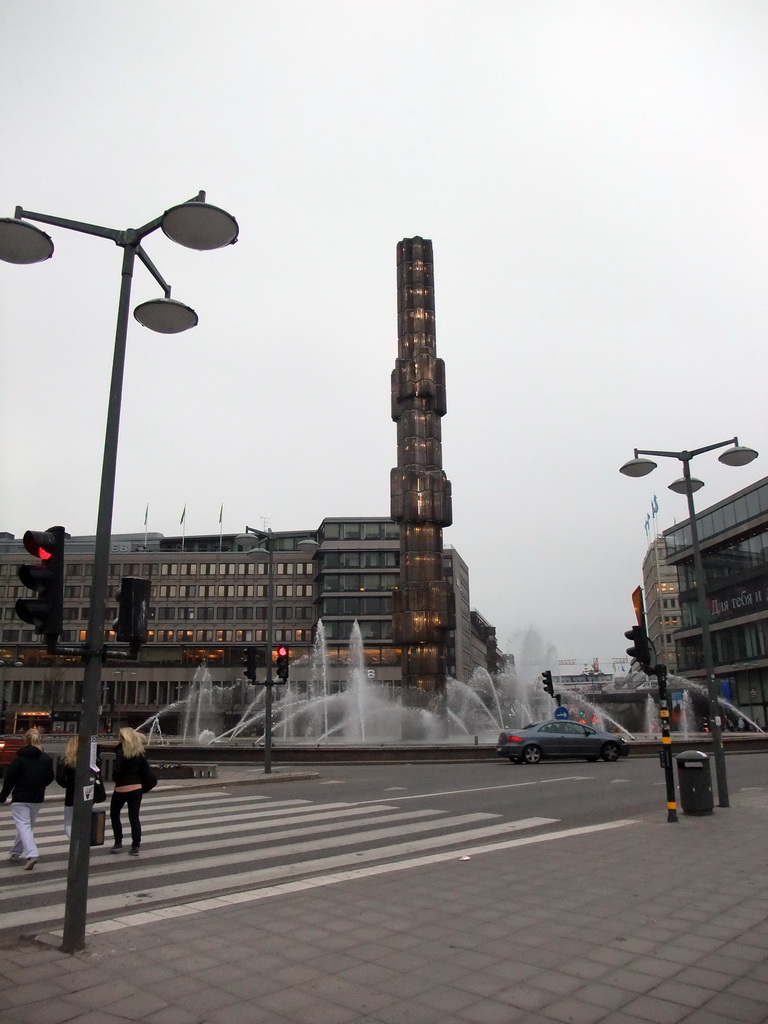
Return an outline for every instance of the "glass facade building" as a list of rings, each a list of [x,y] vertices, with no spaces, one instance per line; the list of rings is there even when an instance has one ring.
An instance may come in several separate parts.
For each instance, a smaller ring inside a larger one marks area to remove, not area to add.
[[[722,694],[764,728],[768,720],[768,478],[764,478],[698,514],[696,518],[701,551],[715,673]],[[674,634],[679,674],[705,682],[690,523],[686,521],[664,532],[667,563],[675,567],[678,575],[680,615],[680,629]]]

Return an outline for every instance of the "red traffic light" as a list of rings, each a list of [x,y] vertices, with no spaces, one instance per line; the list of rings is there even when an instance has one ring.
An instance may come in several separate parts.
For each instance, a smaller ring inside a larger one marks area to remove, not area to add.
[[[286,645],[281,645],[276,648],[276,673],[278,678],[284,682],[288,680],[290,663],[289,650]]]
[[[44,561],[50,559],[53,555],[55,551],[57,543],[57,536],[50,531],[26,531],[23,537],[23,544],[25,548],[31,555]]]

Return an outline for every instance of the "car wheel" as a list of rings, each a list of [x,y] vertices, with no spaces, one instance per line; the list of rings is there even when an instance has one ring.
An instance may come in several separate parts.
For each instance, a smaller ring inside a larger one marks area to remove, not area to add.
[[[523,761],[528,764],[536,764],[541,761],[543,754],[542,749],[536,745],[532,745],[525,748],[523,752]]]
[[[607,762],[616,762],[620,756],[620,750],[617,744],[608,742],[602,747],[601,754],[602,758]]]

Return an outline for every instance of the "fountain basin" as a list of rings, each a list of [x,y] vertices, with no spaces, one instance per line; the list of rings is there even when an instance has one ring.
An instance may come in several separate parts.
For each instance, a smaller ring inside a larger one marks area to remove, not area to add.
[[[402,743],[332,743],[310,744],[297,741],[284,742],[273,739],[272,764],[312,764],[446,762],[466,763],[491,762],[506,763],[497,755],[495,742],[410,744]],[[148,747],[148,755],[152,761],[200,762],[203,751],[207,762],[222,764],[263,764],[263,748],[250,741],[215,744],[204,747],[171,743]],[[768,751],[768,733],[723,733],[723,746],[727,755]],[[690,733],[677,739],[673,732],[671,746],[673,755],[691,747],[708,752],[712,750],[712,739],[709,733]],[[662,745],[659,737],[639,735],[629,741],[631,757],[657,757]]]

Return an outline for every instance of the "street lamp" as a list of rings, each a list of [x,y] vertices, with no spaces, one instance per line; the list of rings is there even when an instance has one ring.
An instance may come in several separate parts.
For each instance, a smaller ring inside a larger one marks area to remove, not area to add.
[[[119,230],[28,211],[17,206],[14,218],[0,219],[0,260],[21,265],[41,262],[53,256],[53,241],[44,231],[26,222],[33,221],[109,239],[123,250],[121,279],[107,416],[92,573],[87,640],[83,648],[70,647],[66,652],[81,654],[85,659],[83,694],[67,884],[62,951],[75,952],[84,948],[89,865],[92,792],[92,766],[95,761],[95,735],[97,731],[102,664],[105,658],[104,636],[110,544],[122,389],[133,268],[137,256],[162,289],[165,297],[144,302],[133,313],[142,325],[160,333],[178,333],[196,325],[198,316],[187,306],[170,298],[171,290],[141,245],[144,238],[159,228],[171,239],[186,247],[199,250],[213,249],[237,242],[239,227],[231,215],[206,203],[204,191],[194,198],[170,209],[138,229]]]
[[[119,679],[119,689],[116,693],[116,686],[114,680],[109,686],[108,692],[109,702],[109,710],[110,724],[116,710],[117,726],[114,733],[119,737],[121,716],[120,711],[122,695],[122,686],[126,670],[121,669],[113,671],[113,675]],[[136,676],[137,672],[131,671],[127,674],[132,677]]]
[[[268,565],[267,600],[267,619],[265,653],[265,707],[264,730],[264,772],[269,775],[272,770],[272,662],[274,603],[274,557],[273,536],[271,528],[262,532],[246,526],[246,533],[235,536],[234,541],[242,547],[252,544],[255,540],[261,542],[256,546],[248,549],[245,553],[247,557],[255,561],[266,561]]]
[[[729,801],[719,705],[719,700],[714,673],[714,665],[703,569],[693,497],[693,493],[704,486],[704,482],[691,476],[690,463],[693,458],[703,453],[723,448],[728,448],[717,458],[725,465],[740,467],[749,464],[759,455],[754,449],[739,445],[737,437],[689,451],[672,452],[634,449],[634,458],[620,467],[620,473],[630,477],[643,477],[657,468],[657,462],[639,456],[669,457],[678,459],[683,464],[683,476],[669,485],[669,489],[686,495],[690,522],[699,619],[701,627],[703,659],[708,691],[710,727],[712,734],[719,807],[730,807]]]

